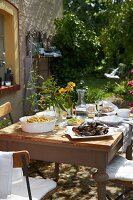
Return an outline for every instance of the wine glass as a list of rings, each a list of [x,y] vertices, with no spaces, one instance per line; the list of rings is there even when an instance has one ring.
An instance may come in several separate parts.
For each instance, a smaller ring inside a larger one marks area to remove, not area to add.
[[[103,107],[103,101],[102,100],[99,100],[95,101],[95,102],[97,114],[98,119],[99,118]]]

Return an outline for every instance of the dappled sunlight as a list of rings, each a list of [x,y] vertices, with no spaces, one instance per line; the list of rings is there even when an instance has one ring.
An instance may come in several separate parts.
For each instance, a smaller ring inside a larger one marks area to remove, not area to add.
[[[53,196],[53,200],[97,200],[97,189],[96,184],[93,178],[92,177],[93,172],[94,174],[95,169],[93,168],[81,166],[77,166],[66,164],[60,164],[60,177],[58,183],[58,190]],[[36,167],[38,166],[45,178],[47,178],[45,177],[54,178],[54,163],[48,163],[41,161],[33,161],[30,168],[30,172],[31,176],[39,176],[36,172]],[[117,195],[122,189],[122,187],[116,187],[118,186],[112,183],[108,183],[107,188],[107,190],[110,195],[111,192],[111,197],[114,199]],[[130,193],[126,199],[131,200],[133,193]]]

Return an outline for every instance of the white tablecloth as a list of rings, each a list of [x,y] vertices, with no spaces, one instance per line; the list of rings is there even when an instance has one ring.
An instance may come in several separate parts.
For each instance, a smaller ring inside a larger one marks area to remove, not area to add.
[[[107,116],[106,121],[103,116],[103,119],[101,116],[100,121],[101,122],[105,123],[105,121],[107,122],[108,126],[111,126],[111,128],[114,124],[114,131],[116,132],[120,131],[123,132],[123,144],[122,151],[125,152],[128,146],[131,144],[133,135],[133,119],[129,118],[123,119],[125,118],[120,118],[118,121],[117,116]],[[98,117],[97,119],[96,117],[95,120],[99,121]]]
[[[126,121],[122,120],[124,121],[117,127],[119,128],[116,128],[116,132],[118,129],[118,131],[122,131],[123,133],[123,144],[122,151],[125,152],[127,148],[131,143],[132,142],[133,130],[133,120]]]

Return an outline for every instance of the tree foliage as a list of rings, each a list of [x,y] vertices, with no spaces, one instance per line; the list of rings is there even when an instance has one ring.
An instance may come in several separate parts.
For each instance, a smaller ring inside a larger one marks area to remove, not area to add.
[[[129,0],[127,0],[123,2],[118,4],[114,4],[110,7],[109,12],[110,18],[108,26],[102,29],[100,37],[100,40],[103,47],[104,52],[108,62],[113,65],[118,65],[119,63],[123,63],[127,65],[127,66],[130,65],[133,59],[133,53],[132,49],[133,39],[133,1]]]
[[[84,77],[91,73],[92,74],[103,74],[109,68],[115,68],[119,66],[126,66],[122,70],[125,76],[126,71],[128,66],[133,64],[133,53],[132,49],[133,39],[133,0],[69,0],[64,0],[64,15],[62,19],[56,19],[55,24],[56,33],[53,41],[56,46],[61,50],[62,54],[62,58],[55,63],[52,68],[52,71],[58,79],[62,82],[67,82],[71,80],[77,81],[82,78],[81,75]],[[121,62],[124,65],[120,65]]]
[[[95,29],[96,33],[99,33],[101,28],[107,24],[108,22],[107,14],[106,14],[110,0],[109,1],[103,0],[104,1],[94,0],[65,0],[64,3],[64,9],[65,7],[64,13],[71,12],[73,12],[81,21],[85,22],[86,25],[89,30],[93,29],[94,31]]]
[[[85,74],[90,73],[94,71],[94,66],[98,66],[98,53],[97,53],[100,49],[100,45],[98,41],[98,39],[94,31],[91,31],[87,29],[85,23],[78,18],[78,17],[71,13],[66,13],[62,19],[57,19],[55,22],[56,30],[56,34],[54,38],[54,45],[55,45],[60,49],[62,54],[62,58],[60,59],[56,65],[53,65],[52,71],[60,80],[61,81],[65,83],[71,80],[77,82],[82,78],[81,75],[85,77]]]

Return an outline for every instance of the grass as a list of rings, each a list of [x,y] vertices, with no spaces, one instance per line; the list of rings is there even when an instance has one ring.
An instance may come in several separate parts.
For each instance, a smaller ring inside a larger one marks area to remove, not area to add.
[[[94,103],[96,100],[101,99],[109,99],[115,96],[116,97],[125,98],[126,91],[125,82],[122,81],[124,80],[118,80],[108,79],[106,78],[102,79],[94,77],[89,77],[85,82],[85,86],[86,84],[88,88],[86,94],[86,102],[89,103]]]

